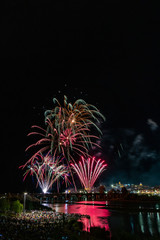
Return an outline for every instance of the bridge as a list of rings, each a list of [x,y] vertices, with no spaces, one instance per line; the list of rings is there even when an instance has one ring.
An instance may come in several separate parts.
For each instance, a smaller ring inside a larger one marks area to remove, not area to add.
[[[52,203],[59,202],[64,202],[69,201],[67,202],[88,201],[106,201],[107,199],[107,194],[103,193],[45,193],[47,194],[41,193],[35,193],[31,195],[39,199],[41,203],[42,202]]]

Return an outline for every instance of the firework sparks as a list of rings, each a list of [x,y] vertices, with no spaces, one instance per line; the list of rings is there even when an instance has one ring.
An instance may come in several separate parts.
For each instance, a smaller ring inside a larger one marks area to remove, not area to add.
[[[100,123],[99,118],[101,118],[105,121],[105,118],[94,105],[88,104],[82,99],[77,99],[73,105],[72,104],[67,102],[67,98],[68,97],[64,96],[64,106],[61,106],[59,102],[56,98],[53,99],[54,105],[55,103],[59,104],[55,108],[51,110],[47,110],[45,113],[45,120],[46,122],[49,118],[52,123],[53,121],[56,128],[57,130],[58,128],[59,134],[61,133],[61,129],[66,129],[71,127],[74,131],[77,127],[85,125],[88,129],[88,126],[92,125],[93,126],[101,133],[100,129],[99,129],[95,123]]]
[[[100,121],[99,118],[105,119],[104,117],[98,110],[95,106],[88,104],[82,99],[78,99],[73,105],[67,102],[67,98],[68,97],[64,96],[64,104],[62,107],[59,102],[55,97],[53,100],[54,104],[58,104],[55,108],[51,110],[47,110],[45,113],[45,121],[47,125],[47,133],[53,134],[53,128],[56,129],[56,137],[52,137],[51,146],[51,151],[54,147],[57,153],[63,153],[64,157],[69,161],[74,158],[70,152],[80,155],[82,154],[85,157],[89,156],[88,153],[88,149],[94,145],[101,147],[94,141],[100,137],[90,134],[91,128],[96,128],[101,135],[101,132],[97,125]]]
[[[39,153],[44,153],[49,150],[54,157],[58,156],[62,153],[64,158],[68,161],[73,161],[74,163],[73,153],[79,156],[83,155],[85,158],[89,156],[88,152],[89,148],[95,146],[99,147],[101,146],[94,141],[100,138],[98,136],[90,134],[91,128],[95,127],[101,135],[100,129],[99,129],[96,124],[99,120],[98,117],[105,119],[103,115],[99,112],[95,106],[87,104],[84,100],[80,99],[76,101],[73,105],[71,103],[67,103],[67,98],[68,97],[64,96],[64,107],[61,106],[57,99],[53,99],[54,103],[59,103],[53,110],[47,110],[45,113],[45,117],[46,129],[40,127],[35,125],[31,127],[35,130],[28,134],[28,136],[33,135],[39,135],[39,140],[27,147],[26,151],[33,147],[37,147],[41,148],[36,152],[33,155],[27,162],[26,165],[30,162],[32,162]]]
[[[31,165],[28,165],[28,168],[24,175],[24,181],[27,176],[30,173],[31,176],[35,175],[37,180],[37,186],[39,185],[43,192],[46,193],[52,186],[55,182],[59,180],[60,176],[61,177],[66,181],[68,176],[68,170],[66,166],[62,163],[62,160],[53,158],[48,153],[44,158],[42,154],[39,154]]]
[[[31,175],[35,175],[38,181],[38,183],[45,193],[49,189],[58,178],[62,176],[66,179],[66,169],[63,164],[59,161],[55,161],[60,155],[65,159],[65,163],[67,163],[69,172],[71,174],[74,185],[75,185],[71,169],[70,162],[75,163],[76,156],[82,156],[85,158],[90,158],[89,149],[95,147],[95,146],[100,147],[97,141],[102,133],[97,124],[100,123],[100,119],[106,120],[105,118],[94,105],[88,104],[82,99],[78,99],[73,105],[67,102],[67,98],[68,97],[64,96],[64,104],[65,105],[61,106],[58,100],[54,97],[53,101],[56,106],[51,110],[47,110],[45,113],[45,120],[46,128],[43,128],[36,125],[32,126],[33,131],[28,134],[28,136],[37,136],[38,140],[32,144],[27,147],[26,151],[35,148],[36,150],[29,160],[22,166],[24,169],[27,165],[28,169],[25,174],[25,178],[30,172]],[[96,180],[98,176],[98,171],[92,178],[91,184],[93,185]],[[91,133],[95,128],[98,132],[100,136],[94,135]],[[48,157],[44,157],[42,161],[39,161],[39,156],[44,156],[44,155]],[[97,166],[95,167],[99,170],[99,174],[101,172]]]
[[[90,192],[95,182],[100,175],[105,169],[107,166],[107,164],[105,164],[105,161],[100,159],[96,161],[95,157],[91,158],[88,158],[86,161],[82,156],[82,161],[79,161],[79,164],[75,163],[73,164],[72,162],[71,165],[72,167],[77,174],[81,182],[81,183],[84,187],[87,192]]]

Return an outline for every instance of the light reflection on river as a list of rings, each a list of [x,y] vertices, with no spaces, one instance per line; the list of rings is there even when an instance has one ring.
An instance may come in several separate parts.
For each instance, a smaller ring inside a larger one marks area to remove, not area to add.
[[[127,231],[131,233],[135,233],[137,234],[144,233],[148,235],[155,235],[160,236],[160,212],[153,212],[147,208],[149,211],[144,211],[124,210],[120,209],[116,207],[111,209],[107,209],[106,205],[109,203],[102,201],[96,202],[88,201],[85,201],[72,204],[63,203],[45,204],[53,209],[57,212],[66,213],[74,213],[84,215],[89,215],[91,219],[85,218],[81,218],[84,225],[84,230],[89,230],[91,226],[99,226],[104,228],[112,233],[117,230],[122,231]],[[144,208],[143,204],[136,204],[138,209]],[[154,206],[150,206],[150,209],[157,209],[157,205],[152,205]],[[159,204],[158,207],[159,209]]]

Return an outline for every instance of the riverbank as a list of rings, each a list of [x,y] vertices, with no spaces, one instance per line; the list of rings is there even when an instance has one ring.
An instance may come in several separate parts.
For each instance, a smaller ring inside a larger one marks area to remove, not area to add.
[[[123,239],[130,240],[157,240],[160,238],[153,236],[146,236],[145,234],[137,235],[129,233],[124,231],[116,232],[111,235],[109,231],[107,231],[103,228],[97,227],[91,227],[90,232],[86,232],[82,230],[83,227],[81,222],[77,221],[81,218],[81,215],[75,214],[66,214],[56,213],[53,211],[32,211],[27,213],[10,217],[6,216],[0,216],[0,239],[7,240],[41,240],[39,239],[46,240],[105,240],[125,240]]]
[[[146,239],[144,240],[156,239],[156,235],[160,236],[160,228],[159,219],[160,215],[159,210],[155,208],[160,207],[159,203],[157,207],[152,201],[139,203],[128,201],[90,201],[72,202],[72,204],[67,203],[62,203],[48,204],[48,206],[41,205],[39,200],[26,199],[26,208],[27,212],[24,214],[16,214],[12,211],[6,210],[0,218],[0,239],[13,240],[27,239],[62,240],[82,240],[92,240],[109,239],[110,234],[112,234],[112,240],[133,239],[133,233],[139,234],[135,236],[137,240]],[[9,202],[15,201],[15,198],[9,198]],[[122,234],[114,235],[118,232],[122,231]],[[149,236],[154,234],[154,238]],[[31,208],[35,210],[28,210]],[[154,210],[156,212],[151,214]],[[89,231],[91,232],[84,232]]]
[[[96,239],[94,238],[88,238],[91,233],[83,231],[83,224],[79,220],[84,216],[79,214],[69,214],[57,213],[54,211],[32,211],[26,213],[13,216],[0,216],[0,239],[21,240],[21,239],[26,240],[32,239],[32,240],[36,239],[51,240],[51,239],[56,240],[70,240],[75,239],[79,240],[90,239]],[[100,235],[98,239],[108,239],[110,233],[104,230],[105,229],[95,228],[96,236],[98,231]],[[92,228],[92,233],[95,231]]]
[[[57,236],[58,233],[62,232],[63,227],[66,222],[75,222],[78,218],[78,216],[74,215],[67,215],[56,213],[53,211],[33,211],[23,214],[13,216],[1,216],[0,219],[0,223],[1,235],[2,235],[1,239],[51,239],[49,238],[56,239],[60,239],[61,233],[60,236]]]

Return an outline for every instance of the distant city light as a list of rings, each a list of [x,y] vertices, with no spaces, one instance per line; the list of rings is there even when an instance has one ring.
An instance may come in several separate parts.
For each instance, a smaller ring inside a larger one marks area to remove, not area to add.
[[[130,192],[135,194],[139,194],[143,195],[141,194],[154,195],[159,195],[160,197],[160,187],[156,187],[146,186],[141,183],[139,184],[131,184],[127,183],[123,184],[120,182],[118,183],[112,184],[111,183],[110,188],[117,190],[117,189],[121,190],[122,187],[124,187]]]

